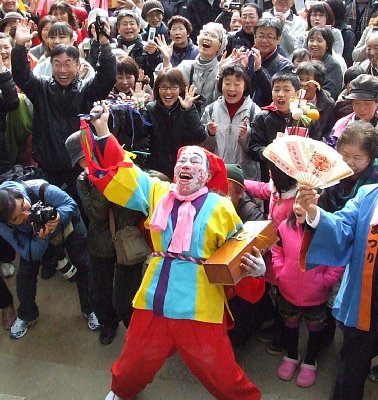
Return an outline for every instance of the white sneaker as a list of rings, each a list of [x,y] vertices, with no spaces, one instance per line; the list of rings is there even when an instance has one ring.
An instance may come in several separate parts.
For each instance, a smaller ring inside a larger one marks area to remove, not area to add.
[[[89,329],[94,331],[102,328],[102,326],[99,322],[94,312],[89,313],[91,314],[83,314],[88,321],[88,325]]]
[[[37,320],[30,321],[30,322],[25,321],[17,317],[10,329],[10,338],[14,339],[18,339],[22,337],[27,333],[28,327],[30,327],[34,325],[37,321]]]
[[[106,397],[105,400],[122,400],[121,398],[116,395],[111,391],[110,391]]]
[[[13,276],[15,271],[15,268],[13,264],[11,263],[1,263],[1,272],[4,278],[9,278]]]

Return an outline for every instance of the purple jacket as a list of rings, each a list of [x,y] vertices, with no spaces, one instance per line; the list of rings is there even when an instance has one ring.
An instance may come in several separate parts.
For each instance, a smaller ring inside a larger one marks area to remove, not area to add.
[[[299,257],[300,249],[303,237],[303,229],[301,225],[297,224],[297,230],[290,227],[285,219],[280,225],[278,230],[279,240],[272,249],[272,256],[273,268],[276,274],[277,279],[280,292],[284,299],[293,304],[299,306],[313,306],[321,304],[328,300],[328,294],[330,289],[336,282],[340,280],[345,268],[344,267],[332,268],[322,265],[306,271],[301,270],[299,263]]]

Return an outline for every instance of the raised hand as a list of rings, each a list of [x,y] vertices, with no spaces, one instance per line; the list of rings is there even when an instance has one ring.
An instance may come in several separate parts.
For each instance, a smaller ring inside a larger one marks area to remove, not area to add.
[[[231,53],[227,58],[226,56],[226,52],[224,52],[219,63],[219,74],[221,73],[226,66],[232,65],[236,63],[240,60],[241,56],[241,51],[240,49],[236,49],[234,48]]]
[[[173,52],[173,41],[169,46],[166,42],[164,35],[157,35],[155,39],[157,46],[158,49],[161,53],[163,57],[163,64],[168,63],[169,65]]]
[[[254,57],[254,70],[255,72],[261,69],[262,63],[262,59],[261,54],[259,50],[255,48],[252,48],[251,50]]]
[[[319,197],[319,194],[313,189],[310,186],[302,185],[299,188],[295,201],[304,209],[306,210],[310,219],[313,220],[315,219],[317,212],[317,205]]]
[[[253,53],[251,49],[247,49],[246,51],[242,51],[238,54],[240,54],[240,58],[239,61],[242,67],[243,66],[245,68],[247,67],[249,60],[251,54]]]
[[[187,110],[191,109],[194,102],[196,100],[201,96],[195,94],[196,90],[196,86],[195,88],[194,85],[192,85],[188,88],[187,86],[185,89],[185,97],[183,100],[181,96],[179,96],[179,100],[182,107]]]
[[[214,118],[213,117],[207,125],[207,128],[208,132],[211,136],[215,136],[217,132],[218,127],[217,123],[216,123]]]
[[[33,33],[32,29],[33,25],[34,24],[32,20],[28,21],[28,19],[26,18],[19,21],[17,21],[15,36],[15,43],[18,45],[24,45],[35,37],[38,33],[39,32],[34,31]]]
[[[108,126],[109,110],[108,106],[105,104],[101,105],[101,103],[97,102],[91,110],[90,113],[92,114],[101,113],[100,117],[91,121],[91,124],[95,127],[97,136],[101,137],[106,135],[110,133],[109,130]]]
[[[88,62],[85,61],[80,63],[79,75],[80,79],[84,79],[87,75],[89,71],[90,66]]]
[[[109,39],[111,30],[110,23],[108,18],[107,18],[103,20],[104,32],[107,34],[105,35],[101,33],[100,33],[98,38],[97,39],[101,45],[104,45],[109,43]]]
[[[239,137],[241,138],[247,135],[248,131],[249,122],[249,118],[247,117],[246,117],[239,126]]]

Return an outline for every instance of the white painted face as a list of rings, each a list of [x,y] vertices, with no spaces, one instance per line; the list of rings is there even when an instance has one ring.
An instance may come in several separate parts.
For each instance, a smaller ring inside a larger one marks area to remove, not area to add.
[[[184,196],[192,194],[204,187],[209,180],[210,176],[207,157],[203,149],[196,146],[188,146],[181,154],[174,168],[174,176],[177,188],[179,193]]]

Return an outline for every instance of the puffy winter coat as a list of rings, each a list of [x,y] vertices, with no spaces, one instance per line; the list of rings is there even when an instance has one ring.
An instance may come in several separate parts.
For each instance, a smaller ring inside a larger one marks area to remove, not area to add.
[[[336,282],[340,280],[345,268],[333,268],[322,265],[307,271],[302,270],[299,263],[299,257],[301,245],[303,238],[303,230],[302,225],[297,224],[295,229],[289,226],[285,219],[280,225],[278,230],[279,240],[272,248],[272,256],[273,266],[278,282],[280,293],[287,301],[297,306],[313,306],[325,303],[328,299],[328,294],[330,289]]]

